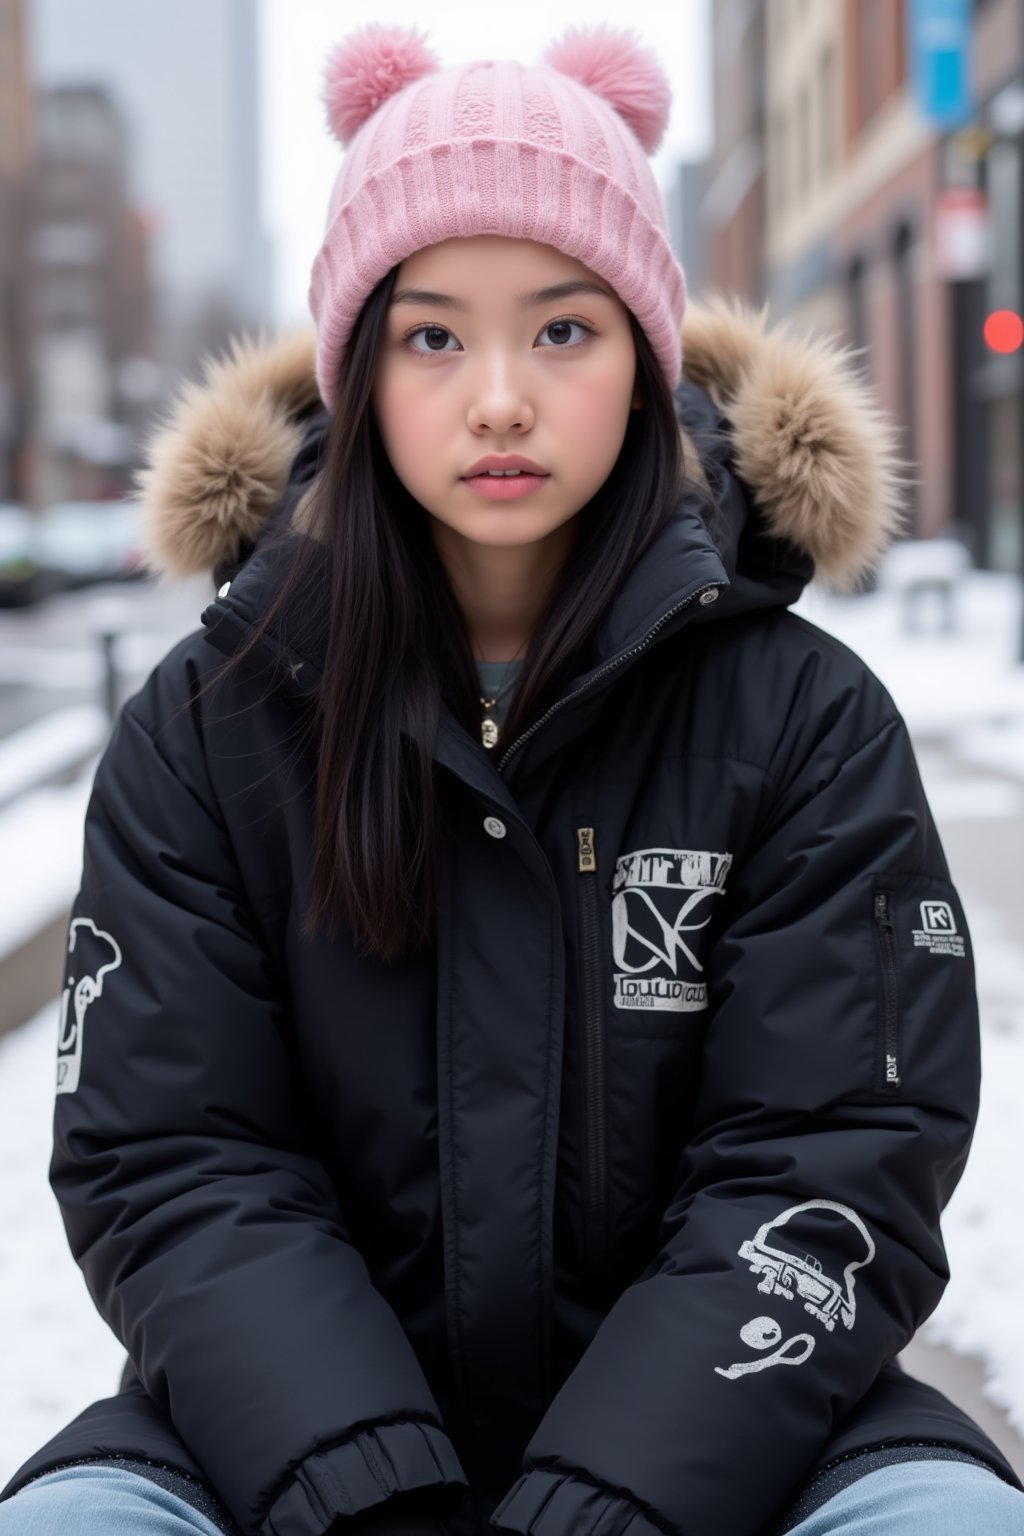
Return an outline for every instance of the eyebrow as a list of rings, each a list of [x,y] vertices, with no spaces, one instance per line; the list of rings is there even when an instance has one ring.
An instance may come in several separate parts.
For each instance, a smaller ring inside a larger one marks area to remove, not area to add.
[[[526,309],[582,294],[612,297],[609,289],[587,279],[577,279],[519,295],[516,299],[517,308]],[[419,288],[404,288],[394,293],[391,304],[430,305],[462,311],[470,308],[465,302],[450,295]]]

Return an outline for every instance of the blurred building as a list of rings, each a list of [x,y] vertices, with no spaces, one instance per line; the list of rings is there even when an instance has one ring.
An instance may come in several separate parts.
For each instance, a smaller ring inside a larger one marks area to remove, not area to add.
[[[1020,317],[1024,303],[1024,3],[1020,0],[951,0],[942,14],[934,0],[713,0],[716,148],[702,211],[716,286],[769,304],[774,315],[852,343],[883,407],[900,428],[912,533],[923,537],[952,527],[969,539],[982,566],[1018,570],[1023,567],[1024,348],[999,353],[986,341],[986,317],[998,309]],[[971,89],[950,120],[922,107],[919,79],[926,16],[953,36],[957,9],[963,22],[962,53],[946,61],[953,74],[968,60]]]
[[[952,399],[950,321],[947,286],[930,262],[931,215],[940,185],[940,136],[916,112],[907,81],[906,0],[768,0],[768,296],[776,309],[795,316],[810,328],[839,333],[864,352],[864,364],[881,405],[900,428],[910,479],[905,494],[919,537],[936,531],[954,516],[952,486]]]
[[[674,181],[670,183],[665,196],[666,210],[670,240],[673,249],[685,272],[688,291],[691,295],[697,294],[706,281],[707,245],[701,221],[706,169],[703,161],[679,163]]]
[[[714,139],[700,219],[707,260],[706,284],[714,290],[737,295],[757,304],[763,300],[765,285],[765,106],[766,79],[765,0],[713,0]]]
[[[33,431],[38,453],[31,500],[44,506],[58,500],[114,497],[125,491],[139,424],[133,417],[135,401],[130,385],[132,363],[150,353],[150,304],[145,227],[127,198],[127,130],[111,99],[97,86],[64,86],[38,93],[35,115],[35,149],[25,212],[28,263],[22,288],[32,337],[30,379]]]
[[[115,496],[128,489],[145,431],[183,375],[197,375],[202,355],[224,349],[230,335],[268,322],[271,305],[270,245],[262,229],[257,5],[246,0],[0,0],[0,497],[39,507],[57,500]]]
[[[18,497],[27,474],[27,425],[23,385],[26,370],[27,350],[23,310],[19,296],[20,278],[25,266],[23,243],[24,220],[22,203],[27,186],[31,136],[31,110],[23,0],[0,0],[0,502]]]
[[[1001,311],[1020,320],[1024,312],[1024,5],[1021,0],[981,0],[976,9],[972,53],[974,117],[946,141],[946,186],[963,188],[977,197],[988,235],[976,273],[953,283],[953,369],[956,433],[956,494],[962,517],[972,526],[983,564],[996,569],[1024,571],[1024,348],[1002,352],[986,342],[986,318]]]
[[[255,328],[271,314],[270,246],[263,229],[260,196],[258,5],[252,0],[93,0],[30,0],[30,63],[35,80],[46,86],[91,83],[106,91],[121,116],[129,136],[127,171],[129,200],[142,210],[152,234],[154,297],[153,339],[156,359],[171,379],[195,369],[200,351],[220,348],[234,329]]]

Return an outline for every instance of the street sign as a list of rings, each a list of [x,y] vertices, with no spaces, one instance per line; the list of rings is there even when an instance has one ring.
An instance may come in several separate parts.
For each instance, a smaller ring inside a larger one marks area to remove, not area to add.
[[[971,34],[972,0],[906,0],[906,20],[913,95],[918,112],[935,126],[952,127],[969,120],[974,110],[971,86]]]
[[[934,232],[935,236],[934,254],[937,273],[945,281],[965,281],[985,276],[991,268],[991,239],[988,200],[984,191],[971,187],[951,187],[941,191],[936,199]]]

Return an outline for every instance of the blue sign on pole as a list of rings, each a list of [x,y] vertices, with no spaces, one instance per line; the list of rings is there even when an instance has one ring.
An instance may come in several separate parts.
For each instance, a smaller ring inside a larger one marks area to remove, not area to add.
[[[907,32],[913,94],[919,113],[937,126],[954,127],[968,120],[974,111],[971,77],[971,38],[972,0],[906,0]]]

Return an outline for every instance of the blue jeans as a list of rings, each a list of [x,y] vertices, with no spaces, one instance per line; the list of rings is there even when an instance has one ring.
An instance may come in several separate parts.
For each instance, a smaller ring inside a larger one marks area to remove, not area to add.
[[[790,1536],[963,1536],[1024,1536],[1024,1495],[976,1464],[947,1461],[909,1461],[878,1468],[848,1485],[792,1530]],[[0,1504],[0,1536],[220,1536],[220,1530],[195,1508],[147,1478],[122,1469],[82,1464],[46,1473]]]

